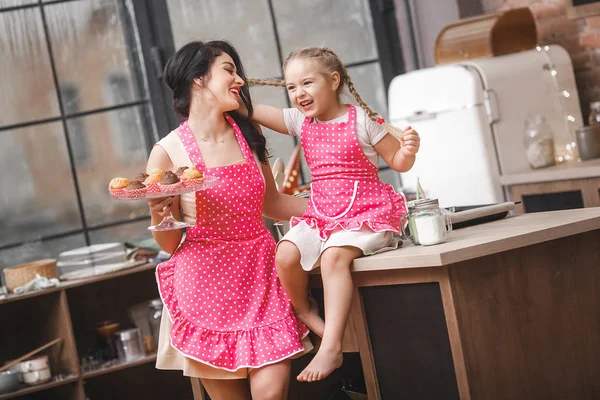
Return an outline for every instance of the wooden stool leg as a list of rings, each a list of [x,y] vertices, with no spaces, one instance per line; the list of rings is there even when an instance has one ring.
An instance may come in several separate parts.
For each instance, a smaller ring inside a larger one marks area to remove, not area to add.
[[[203,387],[199,378],[190,378],[191,383],[193,392],[194,400],[206,400]]]

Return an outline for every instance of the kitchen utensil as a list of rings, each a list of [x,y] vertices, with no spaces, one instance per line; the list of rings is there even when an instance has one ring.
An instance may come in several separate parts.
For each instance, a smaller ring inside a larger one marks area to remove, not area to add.
[[[458,229],[470,226],[501,219],[506,217],[510,211],[514,209],[516,204],[521,202],[505,202],[497,204],[481,206],[451,207],[447,210],[451,211],[450,218],[453,225],[453,229]]]
[[[45,368],[40,370],[32,371],[22,374],[22,378],[24,383],[30,385],[35,385],[47,382],[51,379],[52,376],[49,368]]]
[[[0,372],[1,372],[8,369],[14,365],[19,363],[46,349],[60,342],[62,342],[63,338],[58,338],[44,345],[39,347],[23,356],[16,359],[8,363],[1,367],[0,368]]]
[[[19,379],[17,373],[12,371],[4,371],[0,373],[0,395],[3,394],[10,393],[16,390],[19,385]]]
[[[587,160],[600,157],[600,124],[593,124],[595,125],[585,126],[576,129],[576,133],[577,143],[581,160]]]
[[[29,385],[35,385],[47,382],[51,379],[52,375],[49,363],[49,359],[47,355],[43,355],[35,358],[20,362],[18,365],[21,376],[23,382]]]
[[[20,362],[18,365],[19,372],[24,373],[36,371],[48,368],[50,367],[49,363],[49,359],[47,355],[43,355],[37,357]]]

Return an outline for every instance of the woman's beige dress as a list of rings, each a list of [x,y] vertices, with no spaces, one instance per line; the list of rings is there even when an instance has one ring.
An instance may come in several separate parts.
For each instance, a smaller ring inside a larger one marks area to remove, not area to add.
[[[185,376],[207,379],[240,379],[247,378],[251,368],[241,368],[234,372],[213,367],[194,360],[185,356],[172,346],[170,342],[170,333],[172,324],[168,316],[168,311],[164,308],[161,321],[158,347],[157,352],[156,368],[164,370],[181,370]],[[175,167],[179,167],[183,166],[194,167],[194,166],[177,134],[177,130],[174,130],[156,144],[160,146],[166,151]],[[185,222],[195,223],[196,208],[195,201],[195,193],[180,195],[180,202],[183,213],[183,218]],[[312,349],[312,344],[307,336],[303,341],[305,352],[290,358],[296,358],[304,354]]]

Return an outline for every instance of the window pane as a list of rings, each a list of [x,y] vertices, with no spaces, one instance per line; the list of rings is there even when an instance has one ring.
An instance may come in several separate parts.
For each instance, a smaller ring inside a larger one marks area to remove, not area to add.
[[[76,89],[76,96],[63,98],[63,105],[66,111],[75,111],[72,102],[77,102],[77,110],[83,111],[116,105],[143,99],[146,91],[139,85],[141,72],[139,65],[138,47],[132,27],[126,25],[123,16],[126,11],[123,5],[113,0],[90,0],[69,2],[47,5],[45,10],[60,88],[70,87]]]
[[[273,3],[284,60],[291,51],[304,47],[315,46],[331,47],[345,64],[377,58],[377,51],[372,22],[371,13],[368,0],[338,0],[318,1],[277,0]]]
[[[14,11],[0,12],[0,52],[2,56],[0,60],[0,113],[0,126],[10,125],[33,120],[55,117],[59,115],[59,109],[47,48],[45,42],[41,14],[37,7]]]
[[[149,238],[153,235],[147,229],[150,224],[150,219],[147,220],[119,225],[112,227],[90,231],[90,238],[91,244],[118,242],[122,243],[129,241]]]
[[[59,253],[65,251],[85,246],[85,239],[83,234],[76,234],[60,238],[41,241],[36,241],[25,243],[21,245],[3,250],[0,250],[0,269],[7,267],[16,265],[27,262],[48,258],[57,258]],[[2,282],[4,285],[4,276],[2,273]]]
[[[358,93],[367,104],[384,118],[387,118],[386,92],[383,83],[383,79],[379,62],[357,67],[348,68],[348,71]],[[356,104],[353,97],[348,94],[353,103]]]
[[[37,2],[37,0],[0,0],[0,9],[5,8],[19,6],[31,4]]]
[[[61,123],[57,122],[24,128],[0,132],[0,170],[4,171],[0,180],[0,204],[4,205],[0,210],[0,218],[2,225],[0,232],[0,245],[4,244],[30,240],[42,236],[47,236],[81,228],[81,224],[66,143]]]
[[[239,53],[248,77],[265,78],[281,75],[281,68],[267,0],[240,1],[236,0],[167,0],[170,19],[176,49],[193,40],[225,39],[230,42]]]
[[[144,171],[148,155],[145,133],[146,128],[144,124],[149,120],[148,111],[145,106],[136,106],[67,120],[70,138],[73,143],[87,143],[87,155],[77,153],[78,149],[74,149],[74,159],[80,160],[77,166],[77,175],[87,223],[90,226],[128,219],[150,214],[145,200],[128,201],[117,201],[110,198],[108,190],[108,184],[113,177],[122,176],[131,179],[138,173]]]

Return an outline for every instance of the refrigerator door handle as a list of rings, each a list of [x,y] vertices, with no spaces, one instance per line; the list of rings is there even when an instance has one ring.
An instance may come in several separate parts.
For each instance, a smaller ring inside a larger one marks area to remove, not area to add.
[[[488,116],[489,123],[492,124],[498,122],[500,119],[500,112],[499,112],[497,96],[496,91],[492,89],[485,89],[483,90],[485,109],[486,107],[486,112]]]
[[[418,110],[420,111],[415,111],[412,115],[407,117],[406,121],[410,123],[412,122],[426,120],[430,119],[434,119],[438,116],[436,112],[431,112],[423,110]]]

